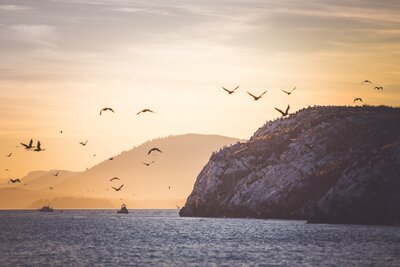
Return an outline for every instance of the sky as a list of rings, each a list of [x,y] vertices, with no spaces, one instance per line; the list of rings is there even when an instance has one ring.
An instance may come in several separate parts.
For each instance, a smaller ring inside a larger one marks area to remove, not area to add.
[[[13,157],[7,158],[0,154],[0,177],[4,178],[21,176],[32,170],[66,169],[78,172],[92,166],[102,160],[154,138],[175,134],[194,133],[217,134],[246,139],[267,121],[279,117],[274,107],[283,109],[290,103],[292,111],[311,105],[353,105],[354,97],[362,97],[364,104],[400,106],[400,2],[363,0],[341,1],[314,0],[308,1],[234,0],[230,1],[198,0],[194,1],[158,0],[145,1],[123,0],[49,0],[34,1],[0,0],[0,151],[5,155],[14,152]],[[46,151],[41,153],[30,153],[16,147],[20,142],[28,142],[30,138],[40,140]],[[360,85],[365,78],[384,88],[383,92],[374,90],[372,85]],[[246,92],[259,94],[269,90],[257,103]],[[156,114],[135,115],[142,108],[152,108]],[[98,115],[102,107],[112,107],[116,112]],[[220,87],[233,88],[240,85],[235,94],[229,95]],[[296,85],[296,89],[290,97],[279,90],[292,90]],[[89,139],[84,151],[78,143]]]

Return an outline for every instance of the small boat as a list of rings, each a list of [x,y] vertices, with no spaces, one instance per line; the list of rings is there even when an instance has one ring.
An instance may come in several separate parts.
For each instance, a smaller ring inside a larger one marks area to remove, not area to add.
[[[122,204],[121,207],[121,209],[117,211],[117,213],[122,214],[128,214],[129,213],[128,209],[127,209],[125,204]]]
[[[44,206],[38,210],[41,212],[53,212],[54,211],[53,208],[52,208],[49,206]]]

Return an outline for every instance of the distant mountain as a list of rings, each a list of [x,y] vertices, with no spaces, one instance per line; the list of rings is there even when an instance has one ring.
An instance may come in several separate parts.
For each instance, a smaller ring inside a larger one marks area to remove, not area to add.
[[[314,107],[299,111],[286,118],[267,123],[257,131],[249,141],[235,144],[212,155],[208,163],[198,175],[194,188],[180,212],[181,216],[242,217],[301,219],[311,222],[346,223],[400,224],[400,109],[385,107],[366,107]]]
[[[213,152],[223,147],[239,141],[238,139],[215,135],[187,134],[156,139],[145,143],[128,151],[123,152],[112,159],[106,159],[97,165],[83,172],[71,172],[63,170],[39,171],[32,172],[22,178],[20,184],[9,184],[5,183],[0,185],[3,194],[0,193],[0,208],[36,208],[46,202],[57,203],[63,207],[74,208],[85,208],[89,207],[106,208],[119,206],[121,202],[127,203],[129,208],[173,208],[177,205],[182,205],[193,187],[194,180],[197,174]],[[162,153],[156,152],[148,155],[148,150],[154,147],[161,149]],[[116,192],[110,187],[117,187],[124,184],[122,191]],[[80,198],[86,198],[80,207],[77,203]],[[116,176],[121,180],[108,181]],[[148,163],[155,161],[149,166],[145,166],[143,162]],[[49,189],[50,185],[53,189]]]
[[[184,199],[193,188],[194,178],[204,165],[212,153],[225,146],[235,143],[238,139],[214,135],[187,134],[156,139],[145,143],[128,151],[125,151],[115,157],[111,160],[107,159],[99,164],[85,171],[67,179],[62,180],[56,187],[65,194],[74,195],[98,197],[103,197],[142,200],[179,199]],[[163,153],[155,152],[148,156],[148,151],[155,147],[159,148]],[[123,189],[119,192],[115,192],[111,187],[117,187],[124,184]],[[121,180],[108,181],[114,177],[118,177]],[[155,161],[149,166],[142,164],[151,162]]]

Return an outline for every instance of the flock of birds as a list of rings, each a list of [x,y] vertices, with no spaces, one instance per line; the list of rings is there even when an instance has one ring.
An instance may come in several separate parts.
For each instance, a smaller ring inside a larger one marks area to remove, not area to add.
[[[38,145],[34,146],[34,142],[32,138],[28,143],[20,143],[24,150],[28,151],[39,152],[45,151],[46,150],[41,147],[41,142],[37,140],[37,144]],[[160,148],[154,147],[149,150],[148,149],[147,155],[149,155],[153,153],[163,153]],[[105,107],[100,110],[99,116],[100,115],[101,116],[104,112],[108,111],[114,113],[115,113],[114,109],[109,107]],[[138,115],[149,112],[150,113],[156,113],[152,110],[147,108],[139,111],[137,114]],[[111,186],[111,188],[117,192],[121,191],[124,186],[124,184],[121,185],[117,187]],[[12,183],[13,184],[17,183],[21,183],[21,179],[9,179],[8,183]],[[148,167],[154,163],[155,163],[154,159],[153,161],[146,163],[148,162],[142,162],[143,164],[144,165]],[[84,147],[87,145],[89,140],[85,140],[87,141],[83,141],[79,142],[80,145]],[[114,177],[109,180],[111,182],[117,180],[121,180],[117,177]],[[55,178],[59,176],[59,172],[57,171],[56,173],[52,174]],[[5,156],[9,158],[12,157],[13,153],[9,153],[9,154]],[[52,190],[55,188],[49,185],[49,189]],[[114,160],[114,157],[111,157],[107,160]],[[61,134],[63,133],[62,129],[59,133]],[[168,189],[171,189],[171,186],[169,186]],[[93,154],[94,157],[97,154]],[[15,147],[19,147],[21,146],[17,146]],[[23,185],[27,185],[26,183]],[[8,171],[8,169],[5,170]]]
[[[46,150],[41,147],[41,142],[38,140],[36,146],[33,145],[33,138],[27,143],[19,143],[26,151],[41,152]],[[247,91],[247,94],[252,97],[254,101],[258,101],[269,91],[265,89],[265,91],[258,95],[252,93]],[[275,110],[280,113],[282,117],[288,116],[289,114],[290,105],[287,105],[286,109],[284,110],[275,107]],[[377,86],[369,80],[365,80],[361,82],[361,85],[368,84],[373,85],[375,90],[383,90],[383,86]],[[237,86],[231,90],[226,88],[222,85],[222,89],[230,95],[236,92],[240,88]],[[110,112],[115,113],[114,109],[110,107],[105,107],[100,110],[99,114],[100,116],[105,112]],[[153,153],[163,153],[160,149],[156,147],[152,147],[147,153],[149,155]],[[152,109],[145,108],[136,113],[137,116],[143,113],[155,113]],[[111,188],[117,192],[121,191],[125,184],[122,184],[118,186],[111,186]],[[289,96],[297,89],[295,87],[289,91],[280,89],[282,92]],[[7,183],[21,183],[21,179],[10,179]],[[154,160],[150,162],[142,162],[142,164],[148,167],[156,162]],[[114,177],[110,179],[109,178],[109,182],[120,181],[119,177]],[[84,147],[88,144],[88,140],[79,142],[80,145]],[[362,102],[362,97],[354,98],[353,102],[356,103],[357,101]],[[60,176],[58,170],[53,176],[56,177]],[[12,157],[13,153],[9,153],[6,157]],[[114,160],[114,157],[110,157],[109,160]],[[58,133],[62,134],[64,132],[62,130]],[[50,190],[54,189],[54,187],[49,187]],[[180,209],[180,208],[177,204],[177,208]],[[94,153],[93,156],[97,156]],[[171,189],[170,185],[168,188]],[[308,147],[311,149],[313,147]],[[5,170],[8,171],[8,169]]]

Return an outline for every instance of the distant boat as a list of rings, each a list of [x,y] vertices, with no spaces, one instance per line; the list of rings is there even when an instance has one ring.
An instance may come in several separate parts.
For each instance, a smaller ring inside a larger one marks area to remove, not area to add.
[[[128,214],[129,213],[128,209],[127,209],[125,204],[122,204],[121,207],[121,209],[117,211],[117,213],[122,214]]]
[[[49,206],[44,206],[40,209],[38,210],[41,212],[53,212],[54,211],[53,208],[52,208]]]

